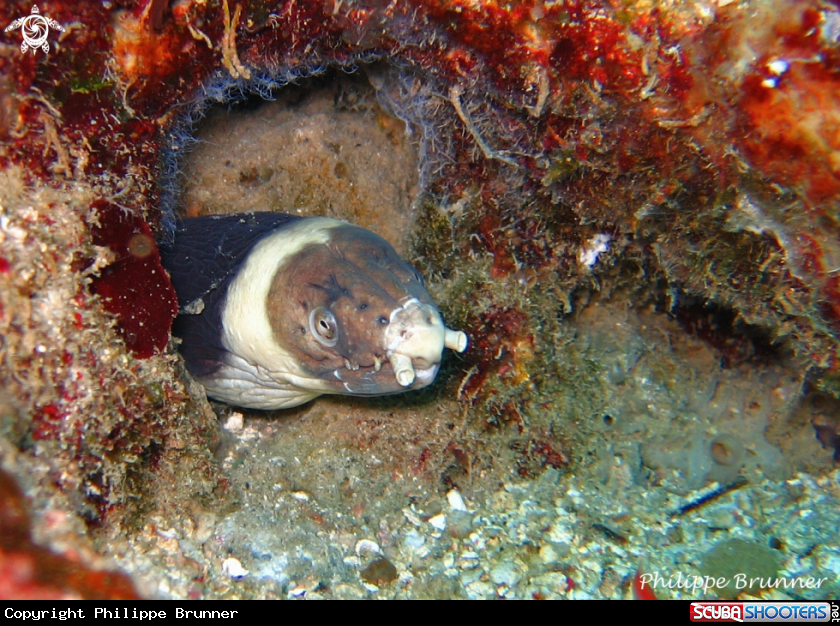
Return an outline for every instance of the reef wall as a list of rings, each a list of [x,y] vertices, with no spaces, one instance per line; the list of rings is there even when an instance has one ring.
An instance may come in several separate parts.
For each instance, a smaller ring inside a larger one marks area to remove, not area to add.
[[[592,295],[622,294],[671,315],[731,365],[782,351],[808,373],[805,385],[840,397],[838,334],[840,327],[840,8],[835,2],[781,0],[685,2],[581,0],[550,2],[372,1],[160,0],[68,3],[56,0],[37,5],[40,11],[64,28],[48,32],[49,49],[20,50],[22,25],[0,39],[0,358],[0,378],[7,397],[0,420],[3,463],[43,505],[52,497],[104,534],[147,523],[143,511],[185,507],[188,499],[224,501],[227,487],[212,458],[217,423],[200,390],[191,386],[168,342],[177,301],[157,254],[156,238],[166,237],[179,202],[180,154],[192,148],[191,132],[209,106],[256,94],[270,97],[285,85],[334,69],[365,71],[382,108],[403,121],[420,155],[411,258],[430,278],[449,324],[470,334],[471,350],[444,373],[441,389],[486,424],[521,424],[530,407],[552,401],[552,381],[571,369],[559,329],[564,316],[583,308]],[[524,438],[520,475],[569,463],[561,446],[545,434]],[[31,14],[32,5],[17,0],[0,6],[0,27]],[[825,441],[837,446],[837,423],[822,424]]]

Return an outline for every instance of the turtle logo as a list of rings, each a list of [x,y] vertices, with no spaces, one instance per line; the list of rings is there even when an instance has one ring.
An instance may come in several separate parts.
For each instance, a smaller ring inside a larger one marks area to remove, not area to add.
[[[14,20],[10,25],[6,27],[5,32],[9,32],[18,28],[22,30],[23,41],[21,45],[21,50],[24,54],[30,48],[34,51],[40,47],[45,53],[49,51],[50,47],[47,38],[50,28],[63,32],[64,28],[56,21],[48,17],[40,15],[38,7],[33,5],[30,15]]]

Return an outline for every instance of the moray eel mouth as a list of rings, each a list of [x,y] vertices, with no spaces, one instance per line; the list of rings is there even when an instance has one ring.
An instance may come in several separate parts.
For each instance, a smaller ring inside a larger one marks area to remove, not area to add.
[[[191,373],[204,385],[210,397],[241,406],[266,409],[293,407],[321,394],[381,395],[421,388],[434,381],[445,347],[461,352],[468,346],[465,333],[447,329],[417,270],[403,261],[386,241],[369,231],[329,218],[302,218],[272,213],[185,219],[178,227],[173,244],[162,247],[164,262],[173,280],[182,310],[172,333],[182,338],[181,352]]]
[[[345,358],[343,367],[332,370],[332,375],[341,382],[347,393],[368,394],[393,393],[408,388],[421,388],[433,382],[438,371],[444,347],[461,352],[466,348],[466,334],[446,329],[438,311],[433,305],[424,303],[413,297],[391,311],[384,331],[384,342],[379,343],[380,348],[373,351],[368,362],[362,360],[355,362]]]

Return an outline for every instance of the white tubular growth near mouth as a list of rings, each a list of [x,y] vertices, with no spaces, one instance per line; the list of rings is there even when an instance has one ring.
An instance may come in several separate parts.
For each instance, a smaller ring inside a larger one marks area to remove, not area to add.
[[[400,385],[407,387],[413,383],[415,378],[415,373],[412,362],[410,357],[404,355],[399,353],[394,353],[390,358],[390,362],[394,371],[396,378]]]
[[[386,339],[387,355],[400,385],[408,388],[415,380],[415,368],[427,369],[439,363],[445,346],[461,353],[466,347],[468,341],[465,333],[448,329],[444,325],[439,312],[433,305],[425,304],[414,298],[409,298],[402,306],[391,313],[389,326],[385,335]]]
[[[456,331],[446,328],[444,338],[444,343],[445,347],[460,353],[464,351],[468,344],[468,337],[463,331]]]

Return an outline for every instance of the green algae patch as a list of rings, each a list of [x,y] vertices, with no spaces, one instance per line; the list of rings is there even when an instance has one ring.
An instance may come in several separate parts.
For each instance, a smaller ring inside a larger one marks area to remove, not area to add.
[[[725,580],[725,586],[710,588],[722,599],[731,599],[744,592],[753,594],[761,590],[761,578],[765,581],[776,579],[780,568],[780,562],[778,554],[770,548],[758,543],[741,539],[731,539],[717,545],[701,557],[699,568],[702,574],[711,578]]]

